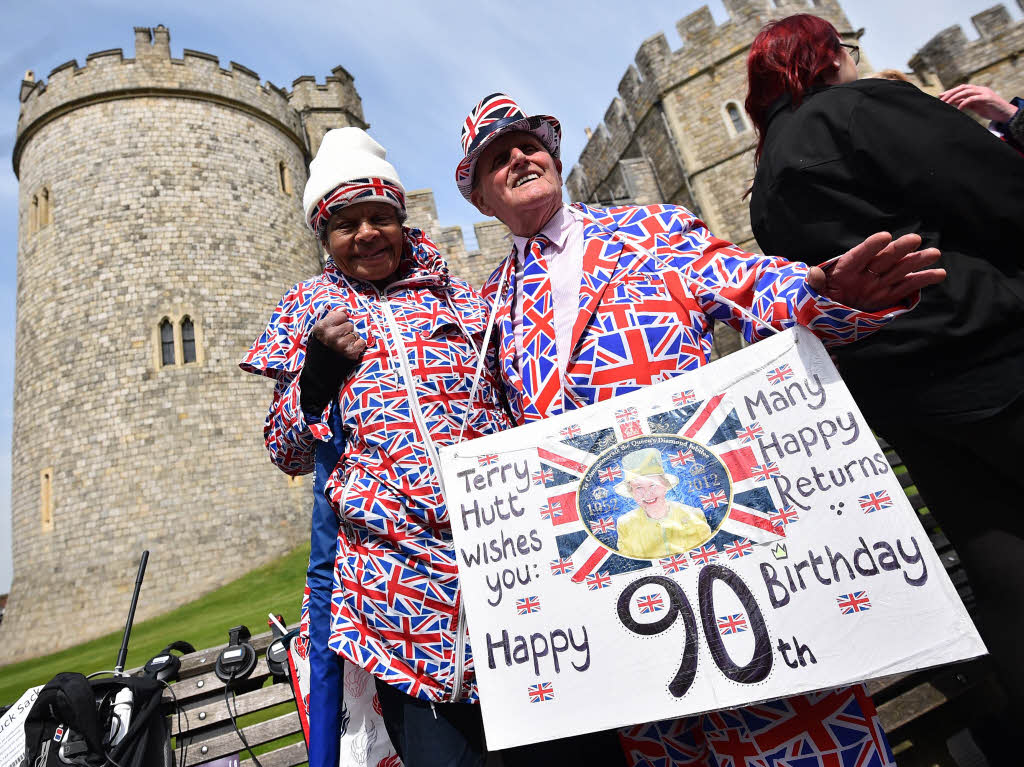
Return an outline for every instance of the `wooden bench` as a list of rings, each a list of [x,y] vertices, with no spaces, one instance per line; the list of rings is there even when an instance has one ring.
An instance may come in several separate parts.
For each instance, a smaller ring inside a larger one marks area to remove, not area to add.
[[[901,767],[952,767],[956,765],[946,746],[946,741],[991,708],[1001,695],[994,683],[987,658],[974,661],[873,680],[866,685],[876,704],[882,722]],[[212,672],[217,656],[226,644],[184,656],[175,691],[177,707],[168,692],[164,694],[169,706],[177,767],[181,767],[182,748],[187,748],[187,765],[194,765],[238,753],[242,767],[254,767],[231,722],[224,700],[224,685]],[[291,767],[305,763],[307,756],[290,684],[278,683],[236,695],[238,717],[281,706],[283,711],[268,719],[242,728],[251,747],[282,741],[281,745],[257,756],[264,767]],[[925,510],[920,518],[952,581],[970,612],[975,601],[957,555],[935,521]],[[265,683],[270,677],[264,654],[273,637],[269,632],[252,638],[259,660],[251,678],[254,683]],[[924,501],[914,489],[909,472],[897,475],[915,511],[924,510]],[[895,470],[903,466],[896,452],[886,447],[886,457]]]
[[[214,673],[215,661],[227,644],[183,656],[177,682],[171,685],[173,695],[165,690],[164,698],[170,718],[171,733],[174,739],[175,767],[182,767],[183,753],[187,758],[186,767],[237,754],[242,767],[255,767],[233,726],[225,701],[225,686]],[[256,755],[263,767],[292,767],[306,762],[307,754],[291,686],[287,683],[266,684],[271,677],[265,657],[266,650],[274,637],[269,632],[252,637],[251,643],[257,653],[258,661],[254,671],[247,681],[260,688],[235,695],[231,708],[239,718],[279,706],[281,710],[266,720],[239,726],[252,749],[272,743],[277,747]]]

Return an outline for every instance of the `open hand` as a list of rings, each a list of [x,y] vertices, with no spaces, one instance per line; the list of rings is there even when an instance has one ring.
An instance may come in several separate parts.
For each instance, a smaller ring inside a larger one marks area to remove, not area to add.
[[[1017,109],[991,89],[985,86],[966,84],[961,84],[938,95],[939,99],[961,110],[969,110],[986,119],[998,122],[1006,122],[1016,113]]]
[[[312,333],[320,342],[333,351],[352,361],[357,361],[363,353],[367,347],[366,341],[358,335],[353,324],[348,318],[347,312],[343,309],[334,309],[313,325]]]
[[[945,269],[927,269],[941,256],[937,248],[918,250],[922,240],[918,234],[906,234],[894,241],[889,233],[882,232],[872,235],[828,265],[827,271],[812,266],[807,275],[807,283],[819,294],[852,308],[871,312],[897,305],[916,291],[945,280]]]

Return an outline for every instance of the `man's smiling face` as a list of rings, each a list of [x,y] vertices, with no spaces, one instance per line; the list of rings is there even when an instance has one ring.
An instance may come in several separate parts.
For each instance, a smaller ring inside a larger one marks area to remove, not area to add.
[[[476,164],[476,182],[472,194],[472,202],[485,215],[494,216],[506,224],[516,235],[528,237],[537,234],[562,204],[561,161],[551,156],[538,137],[529,132],[514,131],[500,136],[491,142],[482,153]]]

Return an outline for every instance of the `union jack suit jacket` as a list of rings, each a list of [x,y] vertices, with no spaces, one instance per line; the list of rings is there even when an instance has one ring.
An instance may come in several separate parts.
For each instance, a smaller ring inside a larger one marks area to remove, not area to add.
[[[871,333],[906,307],[872,313],[856,310],[818,295],[806,284],[807,265],[749,253],[712,235],[699,220],[684,208],[669,205],[631,206],[601,210],[577,203],[573,206],[597,220],[584,226],[583,280],[580,288],[579,311],[572,333],[572,353],[562,380],[565,404],[557,388],[545,385],[559,373],[555,359],[528,359],[522,364],[533,366],[528,384],[518,368],[511,310],[516,291],[514,250],[484,284],[483,296],[492,305],[499,283],[504,283],[503,295],[496,302],[497,363],[515,419],[521,424],[611,398],[699,367],[709,362],[714,321],[725,321],[750,342],[762,339],[768,332],[721,300],[729,299],[780,331],[796,324],[806,326],[827,344],[844,344]],[[641,253],[631,237],[654,256]]]
[[[465,416],[487,318],[486,305],[469,285],[451,277],[436,247],[419,230],[405,230],[406,248],[396,281],[381,295],[372,284],[344,276],[330,260],[321,275],[289,289],[241,364],[242,369],[274,378],[277,382],[263,433],[272,460],[289,475],[312,472],[318,443],[337,443],[333,430],[342,429],[341,455],[326,481],[324,493],[339,517],[331,603],[329,646],[340,655],[414,697],[437,701],[477,696],[466,635],[449,518],[433,463],[436,447],[454,443]],[[329,404],[320,418],[308,419],[299,406],[299,379],[308,335],[316,321],[335,308],[344,308],[368,347],[357,369],[344,381],[336,400]],[[466,440],[509,427],[509,420],[495,404],[496,380],[486,372],[475,396],[465,431]]]

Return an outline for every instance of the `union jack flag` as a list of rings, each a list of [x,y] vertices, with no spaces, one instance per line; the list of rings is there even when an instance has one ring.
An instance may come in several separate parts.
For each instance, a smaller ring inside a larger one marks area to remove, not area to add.
[[[683,467],[688,462],[696,462],[696,458],[695,458],[692,450],[679,450],[669,454],[669,460],[672,466],[677,467]]]
[[[540,599],[536,596],[531,596],[527,597],[516,599],[516,609],[518,614],[522,615],[535,613],[540,611]]]
[[[630,407],[615,411],[615,416],[618,423],[624,423],[624,422],[636,420],[638,416],[638,410],[634,407]]]
[[[528,687],[528,694],[531,703],[546,702],[554,699],[555,696],[552,683],[547,682],[543,682]]]
[[[577,436],[581,433],[582,429],[579,425],[575,424],[560,428],[560,435],[563,437],[572,437]]]
[[[771,513],[771,523],[775,526],[780,529],[787,525],[799,520],[798,514],[792,506],[786,506]]]
[[[785,364],[767,373],[767,380],[773,385],[783,382],[793,377],[794,374],[789,364]]]
[[[567,574],[572,573],[574,565],[570,559],[561,559],[553,560],[550,564],[550,569],[553,574]]]
[[[865,513],[870,513],[892,507],[893,503],[887,491],[883,491],[873,492],[858,498],[861,507]]]
[[[864,590],[840,595],[837,599],[837,603],[841,611],[844,615],[865,611],[871,608],[871,603]]]
[[[601,482],[609,482],[621,479],[622,475],[622,472],[618,465],[612,465],[603,469],[598,472],[598,477]]]
[[[704,565],[717,561],[718,557],[718,551],[714,544],[710,543],[690,551],[689,554],[691,561]]]
[[[715,508],[727,500],[727,493],[720,491],[712,491],[707,494],[700,496],[700,502],[705,510]]]
[[[611,577],[600,573],[594,573],[586,577],[586,584],[589,590],[595,590],[607,587],[611,582]]]
[[[478,456],[478,462],[480,466],[488,466],[494,464],[498,459],[498,454],[488,454],[484,455]]]
[[[677,406],[685,406],[695,401],[696,397],[693,390],[685,390],[685,391],[674,394],[672,398],[672,403]]]
[[[547,504],[542,505],[539,510],[541,518],[545,520],[552,520],[560,516],[562,512],[562,506],[560,501],[556,500],[552,500]]]
[[[748,539],[737,539],[726,546],[723,551],[730,560],[739,559],[749,554],[753,553],[753,545]]]
[[[550,470],[542,469],[543,470],[536,471],[532,473],[532,480],[535,485],[543,485],[549,482],[553,479],[553,474]]]
[[[685,554],[676,554],[659,560],[665,573],[674,573],[679,572],[685,569],[689,566],[689,560]]]
[[[615,521],[610,517],[601,517],[592,524],[592,529],[596,532],[605,533],[615,528]]]
[[[661,611],[664,607],[664,602],[662,597],[657,594],[650,594],[638,598],[637,605],[641,614],[648,614],[654,612]]]
[[[729,635],[742,632],[748,630],[748,625],[745,617],[742,613],[722,616],[717,617],[717,625],[719,632],[723,635]]]
[[[737,436],[742,442],[747,443],[751,442],[758,437],[763,436],[764,432],[763,428],[756,422],[751,425],[737,431]]]
[[[780,475],[781,471],[775,462],[769,462],[763,465],[756,465],[751,467],[750,471],[758,480],[763,482],[774,476]]]

